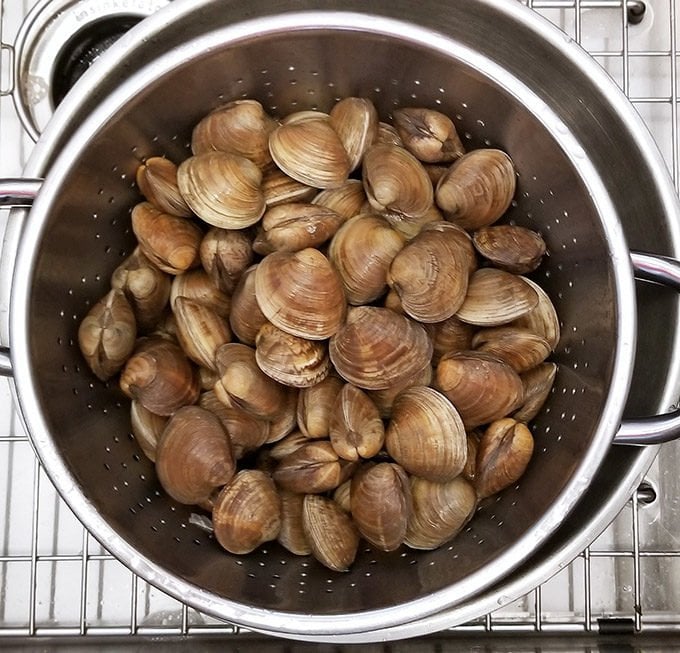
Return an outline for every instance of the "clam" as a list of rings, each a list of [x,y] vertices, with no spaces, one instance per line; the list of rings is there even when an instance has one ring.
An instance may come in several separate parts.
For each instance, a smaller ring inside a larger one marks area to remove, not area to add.
[[[411,510],[411,496],[408,476],[402,467],[393,463],[384,462],[376,464],[368,464],[357,472],[351,482],[350,504],[352,517],[361,535],[371,544],[381,551],[393,551],[401,545],[405,537]]]
[[[412,505],[411,515],[408,521],[405,542],[408,546],[415,549],[432,550],[447,542],[460,532],[476,511],[477,499],[474,487],[461,476],[445,482],[436,482],[412,476],[410,482]]]
[[[534,270],[539,266],[546,251],[546,244],[540,234],[527,228],[516,225],[504,224],[484,227],[474,232],[473,241],[476,250],[496,267],[503,269],[516,274],[525,274]]]
[[[170,416],[183,406],[193,404],[199,399],[200,387],[198,376],[182,349],[172,341],[156,338],[151,338],[141,344],[127,361],[121,373],[120,380],[121,390],[130,398],[137,401],[148,410],[159,415]]]
[[[405,149],[394,145],[376,144],[365,153],[362,174],[365,192],[371,205],[378,213],[404,215],[414,217],[422,216],[429,210],[433,202],[433,191],[431,182],[421,163]]]
[[[274,443],[279,441],[293,432],[297,426],[297,414],[298,392],[296,388],[287,387],[285,391],[285,399],[282,409],[269,423],[269,435],[267,439],[267,443]]]
[[[350,307],[345,323],[329,341],[329,354],[337,372],[347,381],[363,389],[374,390],[385,389],[402,382],[420,372],[432,354],[432,343],[423,327],[406,317],[385,308],[369,306]]]
[[[526,277],[521,277],[523,281],[527,284],[534,290],[538,297],[538,301],[535,307],[515,320],[513,324],[519,327],[525,328],[545,338],[554,352],[559,342],[561,331],[559,319],[555,307],[547,293],[537,283]]]
[[[207,501],[215,489],[230,481],[235,473],[235,463],[230,440],[219,419],[212,413],[197,406],[186,406],[181,408],[169,419],[158,443],[156,451],[156,471],[161,485],[172,498],[183,504],[195,504]]]
[[[263,216],[253,246],[254,251],[263,255],[276,251],[294,252],[309,247],[318,247],[331,238],[344,221],[343,217],[332,209],[309,203],[288,203],[278,205],[267,210]]]
[[[264,195],[261,190],[262,172],[253,162],[242,156],[216,151],[192,156],[184,160],[178,168],[178,184],[183,197],[194,213],[204,221],[212,226],[230,229],[242,229],[251,225],[259,220],[265,209]]]
[[[256,336],[262,325],[268,321],[262,312],[257,301],[255,291],[255,273],[258,263],[245,270],[231,297],[231,309],[229,320],[232,331],[243,344],[254,345]]]
[[[259,470],[242,469],[222,489],[215,502],[212,513],[212,519],[215,537],[221,546],[232,554],[249,554],[264,542],[275,540],[278,536],[281,525],[281,499],[273,482],[267,474]]]
[[[214,391],[206,391],[200,395],[198,405],[216,415],[229,435],[235,459],[239,460],[246,454],[256,450],[267,442],[269,435],[269,422],[255,417],[244,410],[233,404],[227,404],[218,397]]]
[[[309,439],[299,430],[294,430],[275,443],[268,450],[273,460],[277,462],[281,460],[301,447],[309,443]],[[271,471],[273,472],[276,467],[275,464]]]
[[[512,418],[506,418],[491,423],[482,435],[478,446],[475,485],[480,498],[488,497],[515,483],[523,474],[532,456],[534,445],[533,438],[527,425]]]
[[[502,326],[482,329],[476,333],[472,341],[472,345],[475,350],[487,352],[507,362],[516,372],[520,374],[531,369],[544,361],[551,352],[551,347],[545,338],[526,329],[512,326]]]
[[[135,347],[137,332],[136,322],[133,310],[122,290],[113,289],[92,306],[79,325],[78,334],[79,347],[89,367],[100,380],[106,381],[122,369]]]
[[[338,135],[344,147],[348,157],[351,171],[359,167],[366,151],[376,139],[379,120],[377,110],[371,101],[367,98],[347,97],[337,102],[330,111],[330,124]]]
[[[398,132],[394,126],[388,123],[380,121],[378,125],[378,130],[375,143],[380,144],[395,145],[403,148],[404,146],[403,142]]]
[[[347,513],[351,513],[351,489],[352,479],[349,478],[334,490],[332,496],[333,500]]]
[[[296,555],[307,555],[311,554],[312,550],[304,531],[303,524],[303,511],[304,495],[281,490],[280,492],[281,504],[281,527],[277,538],[279,543],[290,552]]]
[[[199,251],[203,233],[200,227],[190,219],[176,216],[162,212],[148,202],[143,202],[138,204],[133,208],[131,216],[132,228],[137,239],[141,250],[146,257],[163,271],[172,274],[178,274],[200,264]]]
[[[189,299],[210,309],[216,314],[226,319],[230,314],[231,304],[230,297],[218,288],[206,271],[202,269],[196,269],[175,276],[173,280],[169,299],[170,305],[173,309],[178,296]]]
[[[480,434],[477,430],[468,431],[467,438],[467,458],[465,466],[461,472],[461,476],[473,484],[476,477],[477,469],[477,453],[479,448]]]
[[[358,388],[350,384],[345,384],[335,399],[330,415],[329,430],[331,445],[341,458],[348,460],[356,461],[373,457],[382,449],[385,437],[385,429],[378,409],[369,396]]]
[[[330,188],[342,185],[347,178],[351,169],[351,164],[340,138],[327,119],[316,116],[286,122],[271,133],[269,147],[273,160],[284,173],[303,184],[317,188]]]
[[[432,223],[440,222],[444,220],[443,215],[436,205],[432,204],[424,213],[416,216],[394,213],[386,213],[385,217],[392,227],[408,240],[417,236],[424,227]]]
[[[399,383],[382,390],[371,390],[366,392],[378,409],[381,417],[387,420],[391,415],[394,401],[399,394],[404,390],[410,387],[420,385],[426,386],[431,384],[433,377],[433,368],[428,361],[422,370],[405,379]]]
[[[165,213],[182,217],[187,217],[191,216],[191,210],[180,193],[177,183],[177,166],[171,161],[163,157],[151,157],[138,167],[136,173],[136,182],[142,195],[159,210]]]
[[[326,342],[307,339],[292,335],[267,322],[261,327],[256,338],[256,361],[262,371],[276,381],[285,385],[297,388],[305,388],[313,385],[324,379],[330,371],[330,364]]]
[[[306,248],[297,252],[274,252],[266,256],[258,265],[255,272],[255,293],[259,307],[268,320],[278,328],[293,335],[313,340],[323,340],[333,335],[344,321],[346,309],[346,302],[340,277],[328,259],[318,249]]]
[[[280,204],[294,202],[305,202],[312,201],[318,192],[318,189],[302,183],[290,177],[276,167],[273,167],[265,172],[262,182],[261,188],[265,198],[265,203],[267,208],[271,208]]]
[[[404,245],[404,237],[394,230],[384,218],[371,214],[359,214],[343,224],[330,242],[328,253],[329,258],[339,273],[348,303],[358,305],[369,303],[382,295],[387,288],[387,273],[391,262]]]
[[[234,100],[219,107],[204,117],[193,129],[191,145],[193,154],[198,154],[215,151],[221,151],[246,157],[263,170],[271,163],[268,145],[270,133],[276,128],[277,122],[265,112],[261,104],[254,99]]]
[[[147,259],[138,246],[129,257],[113,271],[111,278],[111,288],[123,290],[133,310],[138,329],[142,332],[147,332],[153,329],[162,317],[169,299],[171,284],[171,278]]]
[[[322,493],[335,489],[348,478],[354,470],[355,464],[341,459],[327,440],[313,440],[303,445],[281,459],[273,473],[273,478],[277,485],[286,490],[299,493]]]
[[[297,414],[297,423],[300,430],[308,439],[329,438],[330,421],[333,405],[344,384],[340,378],[334,375],[330,375],[314,385],[300,390],[298,397]]]
[[[465,428],[457,410],[445,396],[432,388],[424,386],[414,386],[403,391],[395,400],[385,436],[385,448],[392,458],[411,474],[434,481],[444,481],[449,480],[460,474],[466,462],[467,448]]]
[[[515,194],[516,186],[516,175],[512,161],[506,153],[497,149],[490,148],[473,150],[465,154],[453,163],[447,172],[438,182],[435,195],[436,202],[447,219],[468,230],[474,230],[493,224],[507,211]]]
[[[236,230],[229,230],[213,227],[206,233],[201,242],[199,252],[200,257],[203,268],[216,287],[224,293],[231,294],[234,290],[243,272],[252,264],[254,257],[252,246],[252,238],[246,231]]]
[[[521,380],[524,388],[524,400],[522,404],[511,416],[518,421],[528,422],[534,419],[545,403],[552,389],[556,375],[557,367],[555,363],[547,362],[538,365],[532,369],[520,375]]]
[[[325,207],[334,211],[347,220],[360,213],[367,199],[364,191],[362,182],[357,179],[349,179],[340,186],[318,192],[312,200],[313,204]]]
[[[275,381],[264,373],[257,364],[255,350],[249,346],[239,343],[228,343],[218,348],[215,358],[217,368],[220,378],[213,388],[217,396],[228,405],[234,405],[261,419],[274,420],[285,410],[289,400],[289,389]]]
[[[168,420],[166,416],[160,416],[153,413],[145,408],[137,401],[132,401],[130,410],[131,428],[135,440],[139,445],[146,457],[154,463],[156,459],[156,450],[159,440]]]
[[[219,377],[216,370],[203,367],[198,367],[198,373],[199,381],[201,390],[205,391],[212,390]]]
[[[473,326],[461,321],[455,315],[447,319],[432,325],[433,356],[432,361],[435,366],[437,365],[442,356],[450,352],[469,350],[472,349],[472,339],[476,329]]]
[[[428,225],[395,256],[390,266],[387,276],[387,282],[398,294],[404,311],[418,321],[428,323],[438,322],[448,319],[458,311],[466,298],[468,283],[469,271],[474,262],[474,251],[470,240],[466,234],[450,223],[439,222]]]
[[[466,297],[455,315],[461,320],[472,325],[489,327],[506,324],[526,315],[539,304],[539,295],[535,290],[523,277],[495,268],[480,268],[470,276]]]
[[[312,550],[313,555],[322,564],[333,571],[347,571],[355,559],[359,544],[359,534],[350,516],[331,499],[317,495],[306,495],[303,501],[303,529]]]
[[[440,162],[451,162],[466,153],[453,123],[449,117],[442,113],[431,109],[406,107],[393,110],[393,119],[394,125],[406,149],[423,162],[433,163]]]
[[[506,416],[514,411],[523,403],[524,391],[520,377],[509,365],[500,359],[487,353],[470,351],[448,353],[442,357],[436,369],[436,383],[441,392],[455,405],[467,429],[491,422]]]
[[[227,320],[208,306],[196,300],[179,295],[174,301],[173,308],[176,318],[178,340],[184,351],[189,358],[201,366],[217,371],[215,359],[216,352],[219,347],[231,341],[231,333]]]

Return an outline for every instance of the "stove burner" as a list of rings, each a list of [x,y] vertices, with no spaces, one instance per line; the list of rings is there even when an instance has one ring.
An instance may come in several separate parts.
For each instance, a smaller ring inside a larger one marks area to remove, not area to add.
[[[96,59],[131,27],[167,4],[171,0],[40,0],[27,15],[20,28],[14,46],[14,81],[12,95],[22,124],[33,139],[37,139],[51,117],[56,107],[75,83]]]
[[[104,20],[100,20],[75,34],[65,45],[56,62],[52,82],[52,101],[55,107],[62,101],[66,94],[96,59],[126,32],[140,21],[141,17],[127,16],[121,16]]]

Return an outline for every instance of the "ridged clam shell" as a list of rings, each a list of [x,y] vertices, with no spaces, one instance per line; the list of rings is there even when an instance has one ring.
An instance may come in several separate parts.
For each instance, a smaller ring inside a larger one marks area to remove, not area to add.
[[[467,449],[465,428],[457,410],[445,396],[432,388],[424,386],[414,386],[403,391],[395,400],[385,436],[385,447],[390,456],[408,472],[417,476],[434,481],[448,481],[461,473],[466,461]]]
[[[228,318],[231,310],[231,301],[229,296],[219,289],[205,270],[197,269],[175,276],[172,282],[169,300],[170,306],[174,307],[176,297],[188,298],[209,308],[218,315],[224,318]]]
[[[335,104],[330,111],[330,123],[338,135],[344,147],[348,157],[351,171],[359,167],[365,152],[373,143],[377,135],[379,119],[376,108],[368,98],[346,97]]]
[[[398,108],[392,112],[394,125],[405,147],[421,161],[431,163],[452,161],[463,155],[465,150],[455,127],[450,118],[442,113],[431,109],[415,107]]]
[[[472,341],[473,348],[478,351],[483,351],[494,355],[508,363],[516,372],[520,374],[533,368],[544,361],[551,354],[551,347],[546,339],[526,329],[512,326],[502,326],[482,329],[476,333]]]
[[[297,414],[297,423],[300,430],[308,439],[329,438],[330,419],[333,405],[344,384],[339,377],[332,375],[311,386],[300,390],[298,397]]]
[[[297,252],[275,252],[268,255],[258,264],[255,273],[255,291],[258,304],[262,312],[270,322],[280,329],[295,336],[316,340],[323,340],[333,335],[344,321],[346,309],[346,301],[339,275],[326,257],[317,249],[307,248]]]
[[[191,216],[191,210],[183,199],[177,184],[177,166],[171,161],[163,157],[151,157],[137,168],[136,175],[136,183],[146,200],[163,212],[182,217],[187,217]]]
[[[363,389],[374,390],[386,389],[402,382],[421,371],[432,355],[432,343],[424,328],[408,318],[385,308],[369,306],[350,307],[345,323],[330,340],[329,353],[336,370],[346,380]]]
[[[281,490],[281,526],[277,540],[282,546],[295,555],[308,555],[312,553],[312,549],[304,532],[303,523],[303,509],[304,495]]]
[[[157,415],[146,409],[137,401],[132,401],[130,410],[131,424],[131,429],[136,441],[148,459],[155,463],[157,445],[163,431],[168,421],[167,417]]]
[[[546,251],[546,244],[540,234],[527,228],[517,225],[504,224],[484,227],[474,232],[473,237],[474,246],[478,252],[497,267],[516,274],[526,274],[533,271],[539,266]]]
[[[360,213],[362,208],[367,201],[362,182],[356,179],[349,179],[341,185],[335,188],[323,190],[314,196],[311,203],[331,209],[342,216],[347,220]]]
[[[224,293],[231,294],[234,290],[244,271],[252,264],[254,257],[252,246],[252,238],[247,231],[229,230],[213,227],[206,233],[201,242],[199,252],[202,266],[216,287]]]
[[[525,328],[545,338],[548,342],[553,352],[559,343],[561,333],[560,322],[554,304],[546,292],[537,283],[526,277],[521,277],[523,281],[527,284],[534,290],[538,297],[538,301],[535,307],[528,312],[518,318],[513,322],[514,326]]]
[[[546,401],[552,389],[556,375],[557,367],[555,363],[548,362],[543,363],[528,371],[520,375],[521,380],[524,388],[524,401],[518,410],[514,412],[512,416],[519,421],[528,422],[534,419],[541,409]]]
[[[244,271],[231,297],[231,309],[229,320],[232,331],[243,344],[254,345],[256,336],[261,327],[267,320],[260,308],[256,298],[255,287],[255,273],[258,264],[255,264]]]

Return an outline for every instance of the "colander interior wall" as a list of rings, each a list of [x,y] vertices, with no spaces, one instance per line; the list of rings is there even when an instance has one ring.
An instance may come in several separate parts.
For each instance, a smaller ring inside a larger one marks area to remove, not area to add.
[[[529,530],[563,491],[591,442],[609,386],[617,329],[607,244],[599,216],[577,171],[541,122],[529,114],[521,102],[460,61],[404,40],[344,30],[307,32],[267,35],[215,51],[202,53],[146,87],[88,145],[66,180],[68,191],[59,196],[44,231],[44,246],[37,252],[28,327],[32,340],[33,368],[44,413],[62,453],[90,502],[139,552],[160,566],[220,597],[276,610],[333,614],[384,608],[435,592],[490,564]],[[371,97],[385,120],[395,106],[418,105],[438,108],[453,118],[468,147],[499,146],[511,154],[518,170],[518,193],[509,218],[543,232],[551,252],[537,278],[554,300],[563,324],[563,337],[554,358],[560,365],[556,386],[545,412],[535,424],[536,454],[523,480],[483,507],[469,526],[449,545],[431,553],[404,549],[388,556],[363,547],[350,574],[329,573],[311,559],[292,556],[274,543],[243,559],[221,551],[210,535],[190,523],[192,510],[170,501],[158,486],[153,469],[129,434],[128,405],[113,382],[104,386],[89,373],[78,352],[75,330],[91,304],[106,291],[111,272],[132,250],[129,210],[140,197],[133,183],[135,167],[147,156],[164,155],[176,161],[186,156],[191,127],[205,113],[222,102],[239,97],[254,97],[278,117],[302,108],[328,109],[335,100],[350,95]]]

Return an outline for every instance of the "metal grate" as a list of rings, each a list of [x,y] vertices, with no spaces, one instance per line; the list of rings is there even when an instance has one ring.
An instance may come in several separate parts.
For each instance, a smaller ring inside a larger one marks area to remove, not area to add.
[[[131,641],[143,635],[171,639],[176,636],[241,635],[243,630],[199,613],[158,591],[117,562],[78,522],[58,496],[35,457],[12,406],[10,384],[0,382],[0,637],[93,641],[97,638],[119,636]],[[577,635],[612,632],[666,634],[680,630],[680,587],[668,580],[680,575],[680,483],[676,479],[680,445],[666,444],[644,484],[609,528],[568,566],[530,594],[479,620],[447,631],[452,636],[488,634]],[[678,186],[680,177],[678,126],[678,29],[676,0],[621,1],[617,0],[523,0],[584,46],[627,93],[654,135]],[[9,98],[0,96],[1,176],[18,175],[32,142],[21,130]],[[11,44],[22,18],[35,1],[0,4],[0,41]],[[6,89],[9,52],[3,48],[0,89]]]

